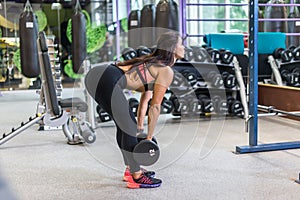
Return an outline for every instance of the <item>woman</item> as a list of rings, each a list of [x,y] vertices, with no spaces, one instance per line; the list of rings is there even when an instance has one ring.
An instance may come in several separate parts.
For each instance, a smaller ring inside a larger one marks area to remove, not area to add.
[[[152,54],[130,60],[109,65],[107,68],[96,67],[91,69],[85,78],[85,82],[87,89],[90,94],[103,109],[110,114],[116,125],[117,129],[117,143],[122,153],[126,168],[123,179],[127,181],[127,187],[132,188],[145,188],[160,187],[162,180],[153,177],[155,172],[149,172],[140,168],[140,165],[133,158],[132,152],[137,143],[137,130],[143,129],[143,123],[147,109],[148,109],[148,128],[147,139],[151,141],[154,134],[155,128],[160,112],[162,101],[166,91],[172,82],[174,73],[171,68],[177,60],[183,58],[184,54],[184,48],[181,37],[178,32],[171,31],[163,34],[159,37],[156,50]],[[140,102],[138,112],[138,118],[139,124],[138,126],[133,112],[129,109],[128,102],[123,92],[123,89],[135,90],[141,93]],[[148,102],[151,96],[152,99],[148,108]]]

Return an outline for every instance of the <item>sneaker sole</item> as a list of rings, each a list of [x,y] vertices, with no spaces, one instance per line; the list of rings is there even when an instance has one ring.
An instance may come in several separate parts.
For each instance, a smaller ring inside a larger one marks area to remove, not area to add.
[[[127,187],[131,189],[146,188],[155,188],[160,186],[161,184],[162,183],[154,184],[150,184],[152,185],[148,184],[140,184],[132,182],[127,182]]]

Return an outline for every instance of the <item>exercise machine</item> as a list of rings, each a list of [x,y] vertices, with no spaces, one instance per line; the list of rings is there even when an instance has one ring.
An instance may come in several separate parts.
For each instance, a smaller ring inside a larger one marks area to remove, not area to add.
[[[93,143],[96,139],[95,133],[89,123],[84,120],[84,114],[88,109],[88,105],[78,97],[63,99],[58,99],[54,80],[53,76],[58,75],[55,73],[53,73],[49,55],[48,48],[47,39],[45,34],[43,31],[38,33],[38,40],[37,38],[38,47],[39,63],[40,67],[42,84],[40,92],[40,99],[38,103],[37,108],[36,114],[34,117],[30,117],[27,122],[22,122],[20,126],[16,128],[12,128],[11,132],[7,133],[4,133],[0,139],[0,145],[6,142],[22,132],[33,125],[38,123],[46,126],[55,127],[60,127],[61,125],[65,136],[67,137],[67,143],[72,144]]]

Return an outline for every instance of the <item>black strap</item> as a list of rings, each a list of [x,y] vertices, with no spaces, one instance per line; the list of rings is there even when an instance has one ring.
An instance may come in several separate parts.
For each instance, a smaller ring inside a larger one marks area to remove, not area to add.
[[[139,76],[144,86],[145,91],[148,91],[149,90],[148,87],[146,72],[146,66],[144,63],[143,66],[144,70],[143,68],[144,74],[144,76],[142,75],[140,70],[140,66],[137,66],[136,69],[137,73]]]

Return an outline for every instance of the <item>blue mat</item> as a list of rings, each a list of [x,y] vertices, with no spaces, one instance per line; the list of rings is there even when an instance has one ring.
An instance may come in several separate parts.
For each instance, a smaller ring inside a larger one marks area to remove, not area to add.
[[[258,54],[272,54],[276,48],[286,48],[286,36],[284,33],[276,32],[259,32],[258,35]]]
[[[211,34],[206,34],[204,38],[204,42],[206,42],[208,46],[216,49],[220,49],[222,48],[230,51],[235,54],[243,54],[244,52],[244,35],[240,33],[209,33]]]
[[[204,40],[208,46],[216,49],[220,49],[222,48],[230,51],[235,54],[244,54],[244,35],[241,33],[211,33],[205,35]],[[261,54],[272,54],[275,49],[278,48],[286,48],[286,44],[285,43],[286,39],[286,35],[284,33],[276,32],[262,32],[258,33],[258,53]]]

